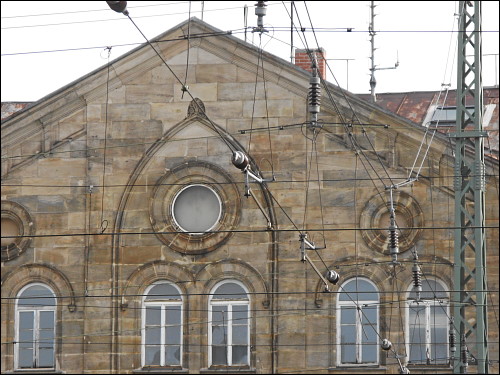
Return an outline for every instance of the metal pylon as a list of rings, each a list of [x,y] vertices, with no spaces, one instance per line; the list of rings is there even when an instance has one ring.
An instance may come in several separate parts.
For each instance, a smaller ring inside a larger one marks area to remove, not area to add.
[[[483,91],[482,84],[481,1],[459,1],[459,16],[457,86],[457,102],[455,144],[455,163],[454,176],[455,204],[455,244],[454,248],[455,260],[453,302],[454,300],[454,320],[459,336],[466,340],[458,340],[457,358],[452,359],[454,373],[465,373],[469,363],[477,366],[477,373],[488,373],[487,319],[486,298],[486,267],[485,214],[485,172],[483,139],[488,135],[482,129],[483,111]]]

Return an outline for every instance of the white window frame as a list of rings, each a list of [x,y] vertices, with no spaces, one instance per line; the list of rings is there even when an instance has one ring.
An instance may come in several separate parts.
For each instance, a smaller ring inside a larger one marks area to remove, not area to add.
[[[226,357],[227,366],[242,366],[242,364],[232,365],[232,358],[232,314],[233,306],[247,306],[248,315],[247,334],[247,362],[244,366],[250,366],[251,359],[250,356],[250,328],[251,324],[250,305],[250,296],[245,285],[239,281],[231,279],[232,280],[224,280],[218,283],[213,287],[209,297],[208,307],[209,305],[208,314],[208,365],[210,368],[213,364],[212,351],[212,312],[213,306],[226,306],[228,310],[227,330],[227,359]],[[234,300],[229,299],[225,300],[214,300],[213,296],[219,287],[227,283],[233,283],[239,285],[246,293],[246,300]]]
[[[376,318],[375,331],[379,333],[379,290],[375,284],[366,278],[357,277],[358,281],[363,281],[367,282],[373,286],[377,295],[377,300],[370,300],[358,299],[356,302],[356,295],[350,295],[355,302],[350,300],[346,301],[340,301],[340,297],[341,293],[347,293],[342,290],[344,289],[339,289],[339,293],[337,296],[336,317],[337,315],[336,324],[337,338],[336,342],[337,350],[337,366],[348,367],[371,366],[378,365],[380,356],[379,349],[379,345],[376,345],[376,362],[363,362],[362,349],[363,349],[362,338],[363,333],[362,324],[362,313],[363,307],[367,307],[376,306]],[[343,307],[347,307],[356,308],[356,303],[361,308],[361,312],[356,315],[356,363],[342,363],[341,322],[341,312]],[[356,282],[356,278],[351,278],[342,284],[342,288],[350,282]],[[360,294],[361,298],[364,294]]]
[[[14,368],[17,370],[24,371],[36,369],[54,370],[56,365],[57,342],[56,337],[56,329],[57,299],[55,293],[48,285],[41,283],[30,283],[25,286],[18,292],[15,307],[15,329],[14,352]],[[33,357],[35,367],[19,367],[19,352],[20,348],[19,343],[20,316],[21,312],[34,312],[33,320],[34,319],[33,325],[34,337],[35,341],[33,347]],[[40,349],[38,341],[40,330],[39,326],[40,322],[40,312],[53,312],[53,346],[54,350],[53,355],[53,367],[38,367],[39,359],[39,351]],[[41,286],[48,290],[52,295],[56,304],[55,306],[45,306],[41,305],[40,307],[26,306],[19,305],[19,297],[23,294],[25,290],[34,286]]]
[[[145,365],[146,353],[146,307],[151,306],[157,306],[161,307],[161,336],[160,363],[159,367],[183,367],[183,343],[184,339],[183,330],[184,300],[181,291],[178,286],[171,282],[164,280],[151,284],[145,291],[142,301],[141,332],[141,361],[142,367],[155,367],[150,365]],[[173,306],[180,306],[180,359],[179,364],[166,364],[165,354],[166,340],[165,329],[167,325],[166,322],[166,307],[171,307]],[[173,287],[178,291],[181,301],[164,300],[146,301],[146,299],[153,288],[160,284],[168,284]]]
[[[193,235],[201,235],[212,230],[219,224],[222,214],[223,208],[220,196],[213,188],[205,184],[191,184],[184,187],[176,193],[175,197],[172,203],[171,214],[176,226],[183,232],[189,232],[189,231],[181,226],[176,217],[175,212],[175,206],[177,202],[178,197],[185,191],[190,188],[197,187],[203,187],[208,189],[214,194],[217,199],[219,206],[219,210],[217,218],[213,224],[202,232],[190,232]]]
[[[440,284],[446,294],[446,298],[430,299],[423,299],[417,304],[425,307],[425,350],[432,354],[433,352],[432,344],[433,346],[431,331],[433,329],[434,325],[431,319],[431,307],[439,307],[443,308],[447,317],[451,316],[450,315],[449,290],[445,283],[436,278],[428,278],[428,279]],[[410,306],[415,305],[415,301],[413,299],[409,300],[409,296],[413,289],[413,285],[410,285],[408,289],[406,305],[407,305],[406,312],[406,352],[408,356],[405,362],[410,365],[415,364],[410,362],[410,354],[412,333],[410,330]],[[414,365],[431,366],[445,366],[449,364],[449,361],[436,362],[431,359],[431,363],[429,364],[422,362],[417,363]],[[445,337],[448,341],[449,329],[449,324],[447,320],[444,325],[446,329]],[[449,358],[449,345],[445,345],[446,349],[446,358]],[[426,291],[423,289],[422,293]]]

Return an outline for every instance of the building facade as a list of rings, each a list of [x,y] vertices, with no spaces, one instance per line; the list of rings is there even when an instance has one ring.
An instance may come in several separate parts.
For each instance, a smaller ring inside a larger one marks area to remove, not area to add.
[[[313,125],[310,108],[310,73],[193,18],[155,38],[155,50],[147,43],[2,121],[2,373],[30,372],[103,373],[177,372],[182,373],[397,373],[404,367],[415,373],[449,373],[455,357],[448,341],[453,305],[453,150],[446,135],[436,134],[425,156],[418,150],[430,142],[422,127],[323,81],[321,108]],[[489,327],[491,370],[498,372],[498,325],[494,318],[498,308],[498,162],[488,157],[486,171],[488,278],[491,299]],[[420,269],[420,289],[415,288],[414,266]],[[206,35],[188,40],[188,26],[191,34]],[[398,253],[390,251],[396,236]],[[475,354],[471,336],[470,355]]]

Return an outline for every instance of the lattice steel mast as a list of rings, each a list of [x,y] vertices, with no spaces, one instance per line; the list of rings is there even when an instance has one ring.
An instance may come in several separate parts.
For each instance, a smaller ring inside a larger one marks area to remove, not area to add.
[[[458,63],[457,74],[457,102],[455,143],[455,168],[454,172],[455,208],[455,245],[454,249],[455,259],[454,282],[454,323],[459,335],[457,342],[460,358],[452,358],[455,373],[465,373],[469,362],[468,358],[472,359],[471,364],[477,364],[477,373],[488,373],[487,321],[486,296],[486,262],[485,219],[485,171],[483,138],[487,136],[482,127],[483,112],[482,61],[482,52],[481,1],[459,1]]]

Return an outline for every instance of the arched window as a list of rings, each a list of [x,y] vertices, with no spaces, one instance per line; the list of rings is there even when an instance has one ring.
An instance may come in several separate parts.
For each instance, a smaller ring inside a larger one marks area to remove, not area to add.
[[[16,304],[16,320],[15,357],[15,369],[50,368],[54,368],[55,364],[55,321],[57,304],[54,292],[44,284],[35,283],[28,285],[21,289],[17,297]]]
[[[375,285],[367,279],[357,277],[346,281],[339,289],[337,304],[337,363],[340,365],[355,365],[364,364],[369,365],[378,364],[378,355],[379,351],[378,338],[378,312],[379,294]]]
[[[426,278],[422,283],[422,291],[420,294],[420,300],[417,300],[417,294],[412,288],[408,295],[407,324],[407,339],[408,343],[407,350],[409,354],[409,360],[408,364],[430,364],[434,365],[439,364],[448,364],[449,360],[448,348],[449,310],[449,297],[445,287],[442,283],[436,280]]]
[[[226,280],[215,286],[209,299],[209,325],[208,329],[209,339],[209,366],[250,366],[250,332],[249,299],[246,288],[240,282],[233,280],[230,281]]]
[[[143,302],[142,321],[142,359],[143,367],[153,367],[182,366],[182,330],[183,324],[182,320],[183,302],[180,290],[174,285],[165,281],[152,284],[146,291]]]

